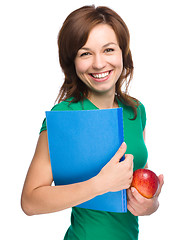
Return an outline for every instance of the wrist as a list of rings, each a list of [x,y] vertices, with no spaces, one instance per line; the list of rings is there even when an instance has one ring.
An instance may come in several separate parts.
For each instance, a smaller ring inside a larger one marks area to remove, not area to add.
[[[105,184],[103,184],[99,175],[96,176],[91,179],[92,181],[92,186],[94,190],[94,192],[96,193],[96,197],[98,195],[101,195],[107,192],[106,190],[105,192],[104,185]]]

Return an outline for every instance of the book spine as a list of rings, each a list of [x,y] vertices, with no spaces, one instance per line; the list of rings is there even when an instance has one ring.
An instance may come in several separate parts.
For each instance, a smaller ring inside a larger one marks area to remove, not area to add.
[[[126,189],[124,189],[123,191],[122,189],[122,194],[123,202],[122,207],[123,209],[122,210],[123,212],[127,212],[127,200],[126,193]]]
[[[123,119],[123,110],[124,109],[120,108],[118,110],[118,118],[119,134],[120,142],[121,140],[120,145],[124,140],[124,134]],[[127,212],[127,204],[126,189],[122,190],[121,189],[122,197],[122,212]],[[125,156],[123,156],[120,161],[121,161],[125,160]]]
[[[122,108],[118,108],[118,122],[119,132],[120,146],[123,142],[124,140],[124,136],[123,121],[123,109]],[[123,156],[120,161],[123,161],[125,158],[125,156]]]

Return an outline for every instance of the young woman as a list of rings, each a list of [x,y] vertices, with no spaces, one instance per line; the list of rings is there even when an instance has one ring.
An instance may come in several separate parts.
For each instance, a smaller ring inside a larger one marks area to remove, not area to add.
[[[163,176],[159,175],[160,186],[156,195],[151,199],[147,199],[138,193],[135,188],[130,188],[134,169],[147,167],[147,151],[144,140],[146,117],[144,106],[136,99],[129,96],[127,92],[128,85],[132,78],[133,74],[133,65],[131,53],[129,46],[129,32],[124,22],[117,13],[106,7],[85,6],[72,12],[65,21],[59,33],[58,40],[60,64],[65,76],[65,80],[60,90],[58,98],[58,104],[54,106],[52,110],[60,111],[69,110],[79,110],[102,109],[122,107],[124,119],[125,143],[122,144],[117,152],[102,169],[96,176],[84,182],[60,186],[51,186],[53,180],[48,147],[46,125],[46,119],[43,123],[35,153],[26,178],[23,190],[21,201],[23,211],[28,215],[48,213],[59,211],[68,208],[72,207],[71,225],[66,234],[64,239],[71,240],[77,239],[84,240],[109,239],[116,240],[129,239],[133,240],[138,239],[138,216],[151,214],[157,210],[159,205],[158,199],[163,183]],[[91,210],[73,207],[96,196],[111,191],[118,191],[123,189],[127,189],[128,202],[127,205],[129,211],[126,213],[115,213]],[[125,153],[125,161],[119,163],[119,161]],[[125,83],[126,91],[122,91],[123,82]]]

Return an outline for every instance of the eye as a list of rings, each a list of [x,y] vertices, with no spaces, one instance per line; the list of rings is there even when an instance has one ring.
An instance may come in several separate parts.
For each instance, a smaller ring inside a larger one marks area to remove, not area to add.
[[[105,52],[110,53],[108,52],[113,52],[115,50],[112,48],[109,48],[105,49]]]
[[[89,52],[85,52],[81,54],[80,57],[87,56],[91,54]]]

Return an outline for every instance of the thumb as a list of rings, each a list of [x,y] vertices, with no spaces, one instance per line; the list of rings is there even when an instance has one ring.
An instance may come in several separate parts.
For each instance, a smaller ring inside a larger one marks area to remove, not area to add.
[[[125,153],[127,149],[127,146],[125,142],[123,142],[118,150],[111,160],[111,162],[118,163]]]
[[[156,196],[158,197],[161,192],[162,187],[164,183],[164,178],[163,174],[162,174],[158,176],[159,182],[159,187],[157,191]]]

